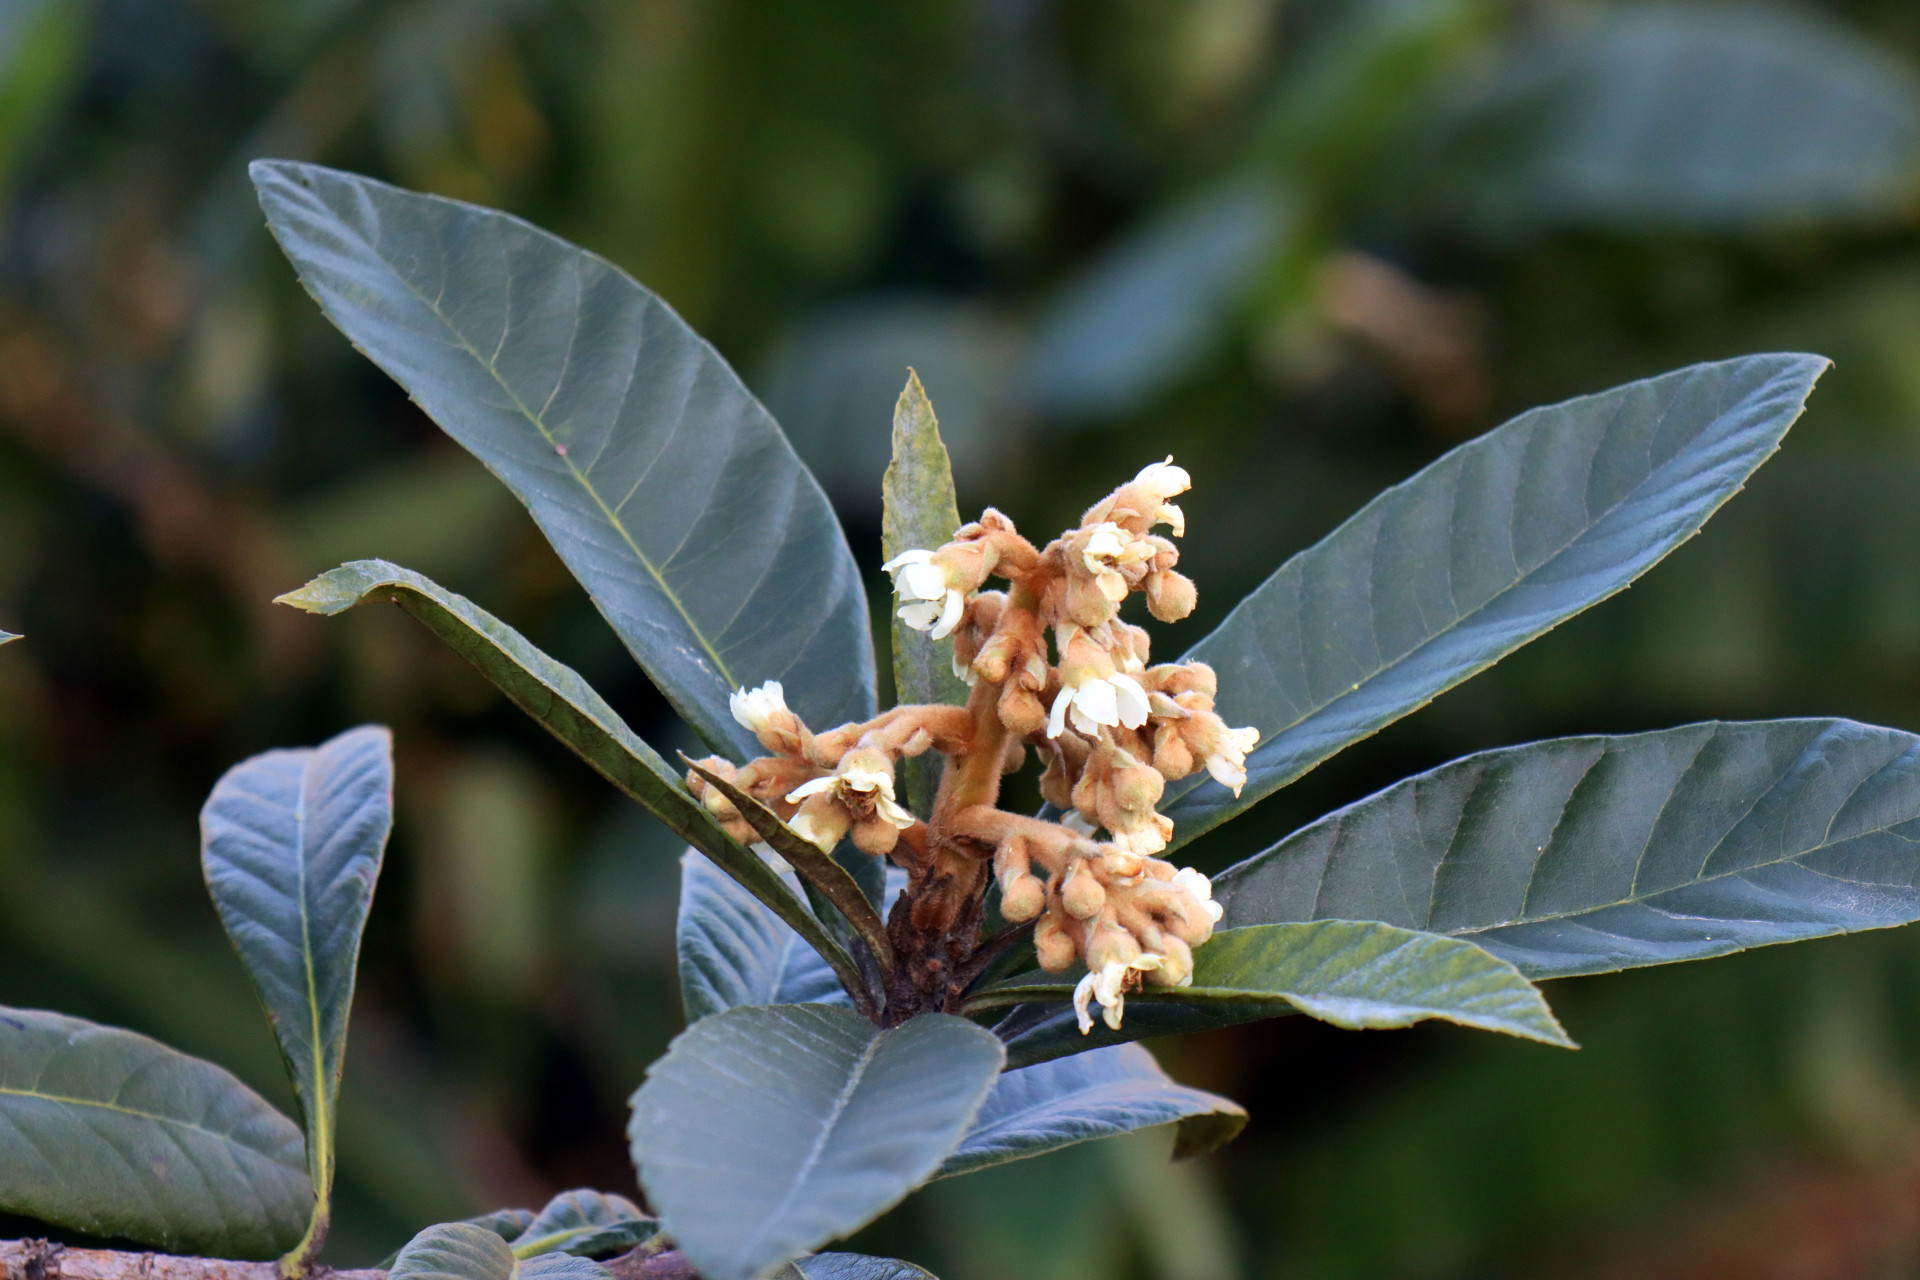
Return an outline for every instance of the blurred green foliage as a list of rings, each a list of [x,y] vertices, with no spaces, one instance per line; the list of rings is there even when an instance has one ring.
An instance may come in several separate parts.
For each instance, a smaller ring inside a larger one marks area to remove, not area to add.
[[[1833,713],[1920,730],[1920,24],[1899,0],[1578,6],[1519,0],[583,0],[6,0],[0,7],[0,623],[29,637],[0,657],[0,997],[135,1027],[221,1061],[284,1103],[274,1051],[197,882],[194,812],[215,776],[244,754],[377,718],[398,731],[401,829],[372,926],[341,1115],[339,1213],[329,1260],[377,1258],[422,1225],[584,1183],[628,1190],[620,1103],[680,1023],[671,974],[677,848],[396,613],[322,624],[266,601],[347,558],[387,556],[472,596],[584,673],[661,745],[690,744],[507,494],[324,325],[268,242],[243,174],[253,156],[306,157],[514,211],[602,252],[667,297],[762,389],[876,566],[891,402],[912,363],[939,409],[966,511],[995,503],[1037,535],[1169,450],[1195,475],[1187,558],[1202,607],[1168,642],[1184,646],[1290,553],[1453,442],[1524,408],[1692,361],[1762,349],[1811,348],[1839,361],[1782,455],[1707,531],[1639,586],[1299,783],[1193,854],[1209,869],[1338,803],[1467,750],[1564,732],[1634,730],[1691,718]],[[1920,1253],[1911,1193],[1920,1145],[1920,941],[1895,932],[1667,971],[1566,983],[1553,994],[1582,1055],[1431,1030],[1359,1037],[1285,1019],[1168,1048],[1175,1073],[1249,1104],[1253,1129],[1209,1164],[1166,1168],[1145,1138],[1080,1149],[932,1188],[869,1234],[950,1279],[1900,1274]]]

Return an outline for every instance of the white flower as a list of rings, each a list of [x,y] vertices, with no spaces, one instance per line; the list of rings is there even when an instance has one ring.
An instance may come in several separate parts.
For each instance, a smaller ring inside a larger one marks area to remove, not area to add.
[[[1223,907],[1212,899],[1211,883],[1208,877],[1196,869],[1189,867],[1177,871],[1172,879],[1171,884],[1201,906],[1207,912],[1213,924],[1218,924],[1224,913]]]
[[[1147,722],[1150,712],[1149,696],[1133,676],[1117,673],[1106,677],[1088,677],[1074,687],[1063,686],[1052,705],[1047,736],[1056,738],[1064,731],[1069,715],[1075,729],[1084,735],[1095,736],[1101,726],[1139,728]]]
[[[942,639],[952,633],[964,614],[965,598],[963,593],[949,585],[946,570],[933,560],[933,553],[917,548],[900,554],[881,567],[893,576],[895,593],[904,601],[897,615],[913,629],[929,632],[932,639]]]
[[[1122,527],[1112,522],[1100,522],[1090,527],[1086,544],[1081,554],[1084,566],[1108,601],[1117,603],[1125,599],[1129,589],[1126,580],[1119,571],[1122,566],[1142,563],[1152,558],[1155,553],[1151,544],[1134,538]]]
[[[918,820],[896,800],[893,778],[882,772],[856,766],[805,783],[786,795],[787,803],[800,803],[816,795],[830,794],[850,814],[873,813],[901,831],[911,827]],[[790,824],[794,832],[829,852],[845,832],[844,823],[836,830],[834,822],[817,819],[805,806]]]
[[[1244,756],[1258,745],[1261,736],[1255,727],[1226,730],[1213,741],[1211,750],[1204,758],[1205,767],[1211,776],[1222,785],[1231,788],[1237,798],[1247,780]]]
[[[1147,488],[1160,502],[1187,491],[1191,488],[1191,477],[1185,469],[1173,464],[1172,455],[1168,455],[1164,461],[1150,464],[1137,474],[1133,483]]]
[[[1084,1036],[1092,1031],[1093,1023],[1089,1008],[1090,1003],[1097,1001],[1102,1007],[1102,1019],[1109,1028],[1117,1031],[1121,1028],[1124,1011],[1124,991],[1134,973],[1150,971],[1160,966],[1163,957],[1153,953],[1143,953],[1130,962],[1110,961],[1097,971],[1089,971],[1076,985],[1073,1000],[1079,1030]]]
[[[766,731],[774,714],[787,714],[789,710],[785,703],[782,683],[769,680],[757,689],[749,690],[743,687],[730,695],[729,703],[731,712],[736,721],[757,735]]]

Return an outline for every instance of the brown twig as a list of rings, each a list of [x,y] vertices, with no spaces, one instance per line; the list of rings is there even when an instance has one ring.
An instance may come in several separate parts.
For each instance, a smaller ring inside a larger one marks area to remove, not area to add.
[[[68,1248],[42,1240],[0,1240],[0,1280],[279,1280],[275,1262],[247,1262],[140,1252]],[[316,1267],[313,1280],[384,1280],[386,1272],[377,1270],[334,1271]]]

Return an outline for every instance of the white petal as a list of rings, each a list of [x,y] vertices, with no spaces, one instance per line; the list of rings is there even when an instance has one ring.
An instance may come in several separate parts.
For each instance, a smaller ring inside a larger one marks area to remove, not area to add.
[[[1134,483],[1150,486],[1162,500],[1191,489],[1191,478],[1184,468],[1173,465],[1171,454],[1165,461],[1148,465],[1136,477]]]
[[[831,775],[815,779],[803,784],[787,794],[785,798],[787,803],[799,803],[809,797],[828,791],[836,785],[836,778]]]
[[[1080,1032],[1083,1036],[1091,1032],[1093,1024],[1088,1007],[1093,994],[1096,976],[1089,971],[1076,985],[1073,998],[1073,1003]]]
[[[938,602],[917,602],[902,606],[896,613],[911,628],[921,631],[929,631],[940,617],[940,608]]]
[[[1183,510],[1174,503],[1162,503],[1155,515],[1155,523],[1167,523],[1171,528],[1171,533],[1176,537],[1183,537],[1185,532],[1185,520]]]
[[[944,605],[938,624],[929,631],[930,638],[938,640],[946,638],[957,626],[964,615],[965,599],[960,591],[949,589],[946,594]]]
[[[924,549],[911,549],[901,553],[881,566],[884,572],[895,573],[904,566],[929,563],[932,558],[932,552]]]
[[[1172,885],[1181,890],[1191,897],[1201,901],[1211,901],[1212,893],[1210,879],[1195,868],[1187,867],[1176,872],[1171,881]]]
[[[1147,722],[1151,709],[1145,690],[1131,675],[1117,673],[1109,679],[1116,692],[1119,722],[1127,728],[1139,728]]]
[[[943,568],[934,563],[910,565],[903,569],[896,578],[896,590],[902,597],[938,602],[947,588],[947,575]]]
[[[813,814],[803,813],[797,815],[790,825],[795,834],[825,852],[830,852],[838,842],[838,834],[824,827],[816,826]]]
[[[1101,592],[1110,602],[1118,603],[1124,600],[1128,593],[1128,587],[1124,577],[1117,572],[1110,570],[1102,570],[1096,574],[1096,584]]]
[[[1052,705],[1046,734],[1047,738],[1058,738],[1065,730],[1067,713],[1073,697],[1073,690],[1063,686]]]
[[[1248,780],[1243,759],[1230,757],[1223,754],[1213,754],[1205,758],[1205,767],[1211,776],[1222,785],[1231,789],[1237,798]]]
[[[1120,722],[1117,693],[1113,684],[1103,677],[1084,681],[1074,694],[1074,709],[1083,713],[1089,719],[1098,724],[1108,726],[1118,726]]]
[[[1260,735],[1257,728],[1249,726],[1228,731],[1231,738],[1243,755],[1258,746],[1260,741]]]
[[[881,795],[876,802],[876,812],[882,818],[898,829],[905,830],[915,825],[917,820],[913,814],[901,806],[889,795]]]
[[[978,678],[972,670],[970,664],[961,662],[957,650],[950,658],[953,673],[955,677],[971,687],[977,684]]]

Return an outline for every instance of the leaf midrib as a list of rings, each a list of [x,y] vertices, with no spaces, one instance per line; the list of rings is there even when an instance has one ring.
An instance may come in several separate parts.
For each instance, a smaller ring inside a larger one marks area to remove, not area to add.
[[[1458,631],[1512,593],[1521,583],[1545,569],[1592,532],[1593,528],[1639,496],[1653,478],[1669,467],[1677,459],[1670,457],[1665,463],[1653,468],[1620,499],[1591,516],[1579,531],[1558,546],[1531,569],[1517,575],[1473,609],[1461,614],[1448,626],[1429,635],[1416,644],[1378,666],[1357,683],[1310,707],[1295,719],[1260,741],[1248,755],[1250,766],[1254,764],[1253,757],[1284,736],[1329,708],[1352,697],[1387,673],[1446,636]],[[1577,612],[1596,606],[1631,585],[1631,581],[1615,586],[1612,590],[1585,602]],[[1170,798],[1167,803],[1184,798],[1205,784],[1208,778],[1201,774],[1189,785]],[[1499,660],[1495,657],[1475,665],[1461,676],[1462,681],[1488,668]],[[1309,555],[1327,540],[1323,539],[1291,559],[1274,572],[1276,576],[1295,561]],[[1254,598],[1251,594],[1223,620],[1215,635],[1232,622],[1234,616]],[[1422,473],[1416,473],[1388,491],[1401,490],[1417,481]],[[1699,532],[1697,523],[1692,530],[1668,548],[1668,554],[1681,543]],[[1210,636],[1195,645],[1181,660],[1189,659],[1206,643]],[[1410,711],[1433,701],[1437,693],[1406,709]],[[1264,659],[1271,665],[1266,644],[1257,646]],[[1749,391],[1742,394],[1736,402],[1747,400],[1753,393]],[[1327,537],[1335,536],[1346,527],[1344,523]],[[1725,416],[1727,409],[1722,407],[1716,414],[1716,418]],[[1450,511],[1457,512],[1457,491]],[[1255,596],[1268,585],[1264,582],[1255,591]],[[1177,783],[1168,783],[1168,790],[1172,792]],[[1370,613],[1369,629],[1373,629],[1374,621]],[[1768,455],[1778,448],[1777,440]],[[1451,513],[1448,520],[1451,527],[1453,517]],[[1250,775],[1256,771],[1250,767]],[[1377,538],[1378,527],[1374,531]]]
[[[442,310],[437,299],[429,299],[398,270],[392,261],[362,234],[358,236],[369,252],[404,289],[425,305],[464,351],[478,363],[509,398],[515,408],[541,435],[583,491],[590,497],[610,527],[617,532],[638,563],[647,571],[731,690],[737,684],[725,662],[651,559],[643,552],[628,529],[569,455],[558,451],[558,442],[539,415],[530,410],[514,388],[502,377],[493,361],[482,355]],[[610,271],[618,269],[587,250],[577,250]],[[510,318],[503,317],[502,345],[511,326]],[[352,225],[337,213],[333,214],[344,225]]]
[[[53,1104],[95,1109],[193,1132],[259,1156],[270,1163],[278,1164],[270,1155],[241,1142],[234,1136],[185,1119],[147,1111],[112,1102],[50,1093],[39,1090],[0,1086],[0,1097],[16,1097]]]
[[[856,1056],[846,1083],[834,1101],[811,1148],[793,1176],[789,1188],[773,1211],[768,1213],[758,1229],[736,1250],[736,1256],[751,1255],[754,1249],[785,1216],[813,1170],[820,1162],[829,1146],[836,1130],[877,1055],[878,1048],[888,1032],[880,1031],[874,1034]]]

